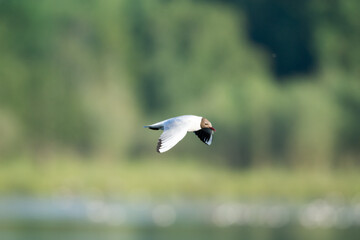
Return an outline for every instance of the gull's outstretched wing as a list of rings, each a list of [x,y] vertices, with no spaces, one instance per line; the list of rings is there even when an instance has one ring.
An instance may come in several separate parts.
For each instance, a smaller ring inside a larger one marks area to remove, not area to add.
[[[157,150],[160,154],[169,150],[173,147],[180,141],[184,138],[187,132],[187,128],[188,127],[184,126],[183,122],[175,119],[172,121],[170,121],[166,123],[164,127],[164,131],[161,135],[158,141],[157,148]]]

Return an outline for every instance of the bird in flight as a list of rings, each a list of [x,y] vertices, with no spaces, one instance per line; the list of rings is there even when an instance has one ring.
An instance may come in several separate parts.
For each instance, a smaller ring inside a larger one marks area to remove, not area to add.
[[[212,135],[216,130],[212,126],[210,121],[203,117],[191,115],[184,115],[165,120],[160,122],[145,126],[143,127],[153,130],[164,130],[160,137],[158,141],[157,148],[157,152],[162,153],[168,151],[184,138],[187,132],[194,132],[205,144],[210,145],[212,141]]]

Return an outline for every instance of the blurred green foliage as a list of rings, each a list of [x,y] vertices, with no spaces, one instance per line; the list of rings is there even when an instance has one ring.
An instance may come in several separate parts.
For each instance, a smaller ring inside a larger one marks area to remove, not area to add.
[[[132,159],[151,154],[155,157],[156,133],[143,130],[141,126],[177,115],[190,114],[206,116],[218,130],[210,148],[203,145],[194,137],[187,137],[167,155],[192,156],[191,157],[233,166],[285,165],[296,168],[309,167],[327,168],[358,164],[360,144],[360,29],[359,0],[305,1],[303,9],[287,1],[275,1],[271,8],[264,8],[265,1],[238,1],[182,1],[146,0],[98,1],[25,1],[7,0],[0,3],[0,158],[7,159],[22,156],[36,157],[54,153],[73,152],[85,156],[104,156],[108,159]],[[284,18],[276,19],[278,10]]]

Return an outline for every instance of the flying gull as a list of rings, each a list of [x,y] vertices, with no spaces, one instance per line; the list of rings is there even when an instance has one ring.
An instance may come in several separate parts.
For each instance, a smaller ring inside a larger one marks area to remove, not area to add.
[[[212,141],[212,135],[216,130],[212,126],[210,121],[203,117],[191,115],[184,115],[165,120],[157,123],[145,126],[143,127],[153,130],[164,130],[160,137],[158,141],[157,148],[157,152],[162,153],[167,151],[174,147],[178,142],[184,138],[187,132],[194,132],[205,144],[210,145]]]

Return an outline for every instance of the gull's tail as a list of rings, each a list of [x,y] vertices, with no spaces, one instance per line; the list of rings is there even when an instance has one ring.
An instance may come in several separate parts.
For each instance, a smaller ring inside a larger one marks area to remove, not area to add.
[[[164,130],[164,121],[156,123],[155,124],[149,125],[144,126],[144,128],[148,128],[152,130]]]

